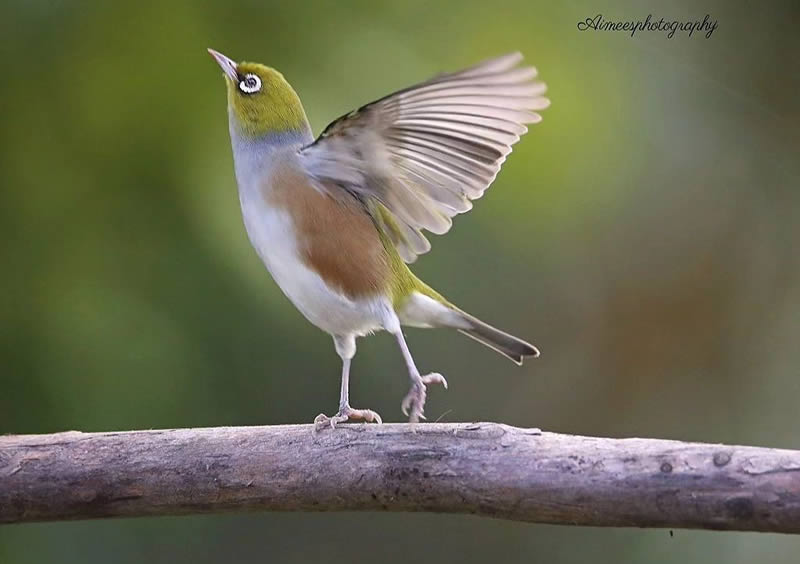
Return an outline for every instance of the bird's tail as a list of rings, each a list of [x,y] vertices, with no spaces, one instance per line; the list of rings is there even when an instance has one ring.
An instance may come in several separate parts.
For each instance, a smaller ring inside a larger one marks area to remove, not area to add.
[[[454,328],[475,340],[507,357],[520,366],[525,357],[538,357],[540,353],[536,347],[512,335],[502,331],[480,320],[457,307],[414,276],[415,289],[397,312],[403,325],[427,328],[438,327]]]
[[[458,331],[466,335],[505,356],[517,364],[522,365],[524,357],[538,357],[540,353],[536,347],[529,343],[496,328],[464,312],[459,311],[469,326]]]

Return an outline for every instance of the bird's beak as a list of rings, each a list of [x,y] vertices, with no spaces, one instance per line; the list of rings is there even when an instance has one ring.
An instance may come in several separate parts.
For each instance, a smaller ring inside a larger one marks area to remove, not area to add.
[[[209,53],[221,67],[225,75],[231,80],[235,82],[237,79],[237,64],[233,60],[218,52],[210,48],[207,48]]]

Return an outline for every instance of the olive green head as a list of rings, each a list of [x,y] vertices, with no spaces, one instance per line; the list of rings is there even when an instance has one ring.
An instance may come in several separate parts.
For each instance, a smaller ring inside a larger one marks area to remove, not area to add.
[[[299,98],[282,74],[274,69],[260,64],[247,62],[237,63],[215,50],[208,50],[223,70],[228,94],[228,107],[232,122],[243,134],[255,137],[275,133],[282,133],[308,130],[309,126],[305,113]]]

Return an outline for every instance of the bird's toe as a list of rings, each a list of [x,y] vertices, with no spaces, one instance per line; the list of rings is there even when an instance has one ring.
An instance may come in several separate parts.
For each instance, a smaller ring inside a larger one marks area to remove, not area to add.
[[[443,389],[448,389],[448,385],[447,381],[443,375],[439,373],[430,373],[420,377],[422,382],[427,385],[432,384],[440,384],[445,388]]]

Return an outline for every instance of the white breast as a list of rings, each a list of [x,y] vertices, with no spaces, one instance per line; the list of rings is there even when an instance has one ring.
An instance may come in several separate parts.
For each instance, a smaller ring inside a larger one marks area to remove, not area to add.
[[[239,195],[245,227],[251,243],[282,291],[310,322],[328,333],[341,335],[350,334],[362,335],[381,328],[390,306],[383,297],[364,300],[352,300],[326,284],[322,278],[303,263],[297,249],[297,240],[292,219],[287,212],[268,203],[265,197],[263,183],[253,180],[269,176],[262,166],[256,175],[253,170],[241,170],[242,165],[237,159],[237,179],[239,183]]]

